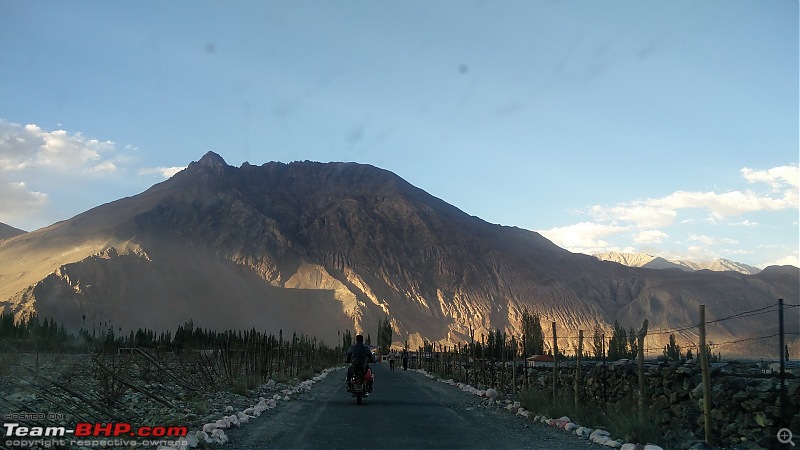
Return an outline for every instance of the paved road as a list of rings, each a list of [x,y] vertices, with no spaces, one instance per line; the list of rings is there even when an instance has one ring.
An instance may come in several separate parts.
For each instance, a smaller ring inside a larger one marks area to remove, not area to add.
[[[477,408],[480,398],[443,383],[439,383],[413,371],[389,370],[387,363],[373,365],[376,379],[374,393],[360,405],[344,389],[344,370],[332,372],[327,378],[313,387],[312,391],[263,415],[242,428],[228,431],[230,442],[224,448],[234,450],[279,448],[318,449],[350,448],[357,449],[400,449],[404,448],[449,449],[523,448],[565,450],[592,447],[588,442],[568,433],[525,420],[505,411]]]

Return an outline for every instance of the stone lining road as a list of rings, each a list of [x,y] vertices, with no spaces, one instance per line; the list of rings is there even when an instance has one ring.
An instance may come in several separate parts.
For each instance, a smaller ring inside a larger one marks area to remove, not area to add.
[[[344,389],[344,370],[334,371],[307,393],[268,412],[239,429],[227,431],[230,441],[224,447],[229,450],[286,449],[333,449],[337,448],[368,449],[539,449],[568,450],[598,447],[572,434],[521,418],[507,411],[479,407],[482,399],[452,386],[432,380],[417,372],[398,369],[390,371],[387,363],[374,365],[376,380],[374,393],[360,405]]]

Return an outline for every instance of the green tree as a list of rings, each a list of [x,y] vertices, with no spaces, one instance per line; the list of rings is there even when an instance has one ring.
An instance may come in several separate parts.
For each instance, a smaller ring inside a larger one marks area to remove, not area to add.
[[[388,317],[384,319],[379,319],[378,328],[377,340],[377,344],[381,349],[381,354],[386,354],[391,346],[393,337],[393,332],[392,328],[391,323]]]
[[[604,334],[603,329],[601,328],[599,323],[597,323],[593,332],[592,344],[594,356],[596,361],[600,361],[603,357],[603,353],[604,345],[603,346]]]
[[[631,326],[628,331],[628,339],[629,351],[628,355],[629,359],[636,359],[638,355],[638,348],[637,335]]]
[[[500,329],[496,328],[494,332],[489,332],[487,340],[487,348],[489,351],[488,357],[498,359],[502,358],[502,352],[504,348],[504,343],[505,339]]]
[[[676,342],[674,334],[670,334],[669,341],[668,345],[664,347],[663,356],[668,360],[673,361],[677,361],[681,359],[681,348]]]
[[[609,341],[608,354],[608,360],[615,361],[627,357],[629,353],[628,348],[627,334],[624,328],[616,321],[615,321],[611,340]]]
[[[347,351],[353,344],[353,338],[351,333],[349,329],[347,329],[344,334],[343,337],[343,345],[342,347],[344,351]]]
[[[539,315],[535,313],[531,313],[527,308],[523,311],[522,318],[522,331],[524,338],[525,357],[533,355],[540,355],[544,353],[544,335]]]

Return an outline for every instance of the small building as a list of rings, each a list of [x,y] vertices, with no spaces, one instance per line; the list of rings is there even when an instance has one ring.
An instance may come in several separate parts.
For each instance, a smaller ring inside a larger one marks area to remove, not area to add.
[[[555,361],[553,357],[549,355],[534,355],[526,358],[526,367],[554,367]]]
[[[788,374],[796,376],[800,376],[800,361],[786,361],[784,370],[786,374]],[[770,363],[769,367],[772,373],[780,373],[780,362]]]

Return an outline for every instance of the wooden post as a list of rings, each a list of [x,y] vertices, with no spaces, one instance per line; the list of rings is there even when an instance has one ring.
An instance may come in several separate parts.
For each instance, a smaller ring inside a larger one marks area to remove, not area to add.
[[[558,367],[558,353],[557,338],[556,323],[554,320],[552,323],[553,347],[553,356],[554,360],[553,371],[553,400],[555,405],[557,401],[557,389]]]
[[[504,391],[505,385],[506,366],[505,363],[505,340],[506,336],[503,332],[500,348],[501,356],[501,366],[500,383],[500,387],[501,391]]]
[[[779,315],[779,336],[780,384],[780,403],[781,427],[789,427],[788,409],[787,408],[788,400],[785,382],[786,377],[785,372],[785,340],[784,317],[784,299],[778,299]]]
[[[526,391],[529,387],[528,371],[527,360],[528,354],[526,344],[526,334],[523,333],[522,338],[522,346],[523,350],[522,355],[523,359],[524,377],[524,384]]]
[[[699,323],[700,354],[702,374],[703,394],[703,413],[704,423],[705,441],[709,446],[713,446],[713,442],[711,426],[711,394],[710,375],[706,343],[705,314],[705,305],[699,305],[699,315],[700,325]]]
[[[474,329],[470,325],[470,340],[471,338],[467,363],[471,357],[473,363],[471,364],[472,370],[473,380],[473,384],[477,384],[477,370],[476,365],[477,355],[475,351],[474,333],[475,333]],[[467,375],[469,379],[469,372]]]
[[[576,359],[576,368],[574,384],[574,400],[575,406],[578,406],[580,399],[580,394],[579,396],[580,388],[581,364],[582,362],[583,330],[579,330],[579,339],[577,352]]]
[[[647,333],[648,327],[648,320],[645,319],[639,332],[637,337],[638,339],[638,350],[637,354],[638,364],[638,374],[639,390],[638,401],[639,417],[644,418],[645,390],[644,359],[644,339]]]
[[[459,382],[464,382],[464,371],[463,373],[464,365],[463,367],[464,362],[462,345],[459,342],[458,347],[458,353],[459,375]]]
[[[604,408],[607,408],[608,399],[607,386],[607,380],[606,357],[605,334],[603,333],[601,336],[601,344],[602,366],[603,367],[602,374],[602,382],[601,380],[603,395],[603,402]]]
[[[485,336],[482,332],[481,337],[481,341],[482,345],[481,350],[481,361],[482,379],[483,385],[486,386],[486,376],[485,357],[485,353],[486,341]]]
[[[517,353],[518,351],[516,339],[512,336],[512,346],[513,358],[512,381],[512,393],[516,398],[517,390],[517,377],[516,373],[517,363]]]

